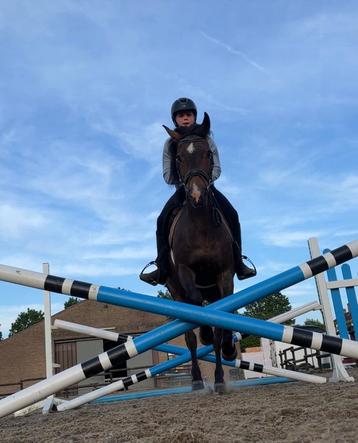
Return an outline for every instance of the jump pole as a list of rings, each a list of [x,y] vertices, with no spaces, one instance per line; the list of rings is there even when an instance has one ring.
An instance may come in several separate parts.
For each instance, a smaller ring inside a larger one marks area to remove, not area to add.
[[[222,361],[224,365],[232,367],[275,376],[289,378],[293,380],[322,384],[326,383],[327,379],[324,377],[287,370],[279,368],[267,367],[261,364],[237,359],[233,361],[228,361],[223,359]],[[184,348],[179,346],[168,344],[164,344],[155,348],[161,351],[178,355],[183,355],[188,351]],[[198,349],[197,354],[199,359],[209,362],[214,363],[216,362],[216,357],[208,352],[208,348],[212,348],[211,344],[210,346],[205,346]]]
[[[64,401],[57,405],[56,410],[61,412],[75,408],[94,400],[110,394],[116,391],[124,390],[130,386],[142,381],[146,380],[187,362],[191,359],[191,353],[185,348],[169,344],[163,344],[155,347],[158,351],[177,355],[179,356],[161,363],[139,373],[114,382],[107,386],[97,389],[68,401]],[[222,364],[228,366],[279,377],[284,377],[293,380],[319,384],[327,383],[327,379],[324,377],[277,368],[266,367],[261,364],[241,360],[227,361],[223,359]],[[54,327],[58,328],[104,338],[114,342],[118,341],[120,334],[113,332],[77,324],[61,320],[55,320]],[[216,359],[214,355],[209,355],[213,350],[213,345],[210,345],[197,348],[197,357],[202,360],[216,364]],[[237,333],[233,335],[235,342],[241,340],[241,334]]]
[[[56,407],[57,411],[62,412],[82,405],[117,391],[124,390],[130,386],[153,377],[184,363],[191,359],[190,352],[185,348],[173,345],[164,344],[156,347],[157,350],[178,355],[178,357],[172,359],[158,364],[140,373],[125,378],[125,379],[114,382],[107,386],[100,388],[68,401],[64,401]],[[322,384],[327,382],[326,378],[314,375],[276,368],[269,368],[257,363],[254,363],[237,359],[233,361],[222,360],[223,365],[234,367],[278,377],[284,377],[293,381],[300,381],[318,384]],[[197,351],[198,358],[215,364],[216,360],[214,355],[209,354],[212,350],[212,345],[200,347]]]
[[[358,343],[353,342],[308,331],[226,313],[288,287],[353,258],[358,255],[358,241],[354,241],[266,280],[225,298],[205,308],[185,304],[115,289],[43,274],[2,265],[0,265],[0,279],[9,282],[93,300],[110,303],[116,300],[116,304],[182,319],[183,321],[176,320],[147,333],[129,342],[122,344],[83,363],[79,364],[37,384],[16,393],[0,401],[0,417],[7,415],[42,399],[64,388],[81,381],[171,339],[200,324],[221,327],[289,343],[342,355],[358,358]]]

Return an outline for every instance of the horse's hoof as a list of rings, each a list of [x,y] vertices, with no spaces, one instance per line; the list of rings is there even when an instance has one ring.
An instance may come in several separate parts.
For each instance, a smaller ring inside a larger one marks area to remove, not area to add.
[[[204,382],[201,380],[196,380],[198,381],[193,381],[192,384],[192,391],[195,391],[204,389]]]
[[[237,350],[235,346],[231,349],[233,350],[226,350],[222,349],[222,356],[224,360],[231,361],[235,360],[237,357]]]
[[[220,394],[220,395],[225,393],[227,392],[225,383],[215,383],[214,385],[214,389],[215,393]]]
[[[201,343],[205,346],[212,345],[214,342],[214,336],[212,328],[208,326],[201,326],[199,330],[199,338]]]

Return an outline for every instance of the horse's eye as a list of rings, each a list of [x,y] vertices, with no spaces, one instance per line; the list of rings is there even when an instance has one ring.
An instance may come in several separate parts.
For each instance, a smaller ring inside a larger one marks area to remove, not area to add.
[[[207,157],[211,159],[213,156],[212,151],[208,151],[207,153]]]
[[[176,155],[176,160],[177,162],[181,162],[182,160],[180,156],[178,155]]]

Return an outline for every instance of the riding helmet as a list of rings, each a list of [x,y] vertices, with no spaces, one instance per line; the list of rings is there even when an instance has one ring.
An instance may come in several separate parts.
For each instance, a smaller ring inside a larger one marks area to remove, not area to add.
[[[171,107],[171,113],[172,119],[176,127],[177,125],[175,120],[175,116],[178,112],[187,111],[191,111],[195,114],[195,120],[197,116],[197,108],[193,100],[192,99],[183,97],[176,100],[174,102]]]

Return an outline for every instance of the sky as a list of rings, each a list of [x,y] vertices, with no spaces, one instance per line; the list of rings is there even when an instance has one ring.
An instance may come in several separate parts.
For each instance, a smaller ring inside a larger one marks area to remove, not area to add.
[[[0,263],[41,272],[43,262],[49,262],[51,274],[153,295],[163,287],[152,287],[140,281],[138,275],[145,264],[156,257],[155,237],[156,219],[173,190],[163,181],[161,168],[163,144],[167,137],[161,125],[171,126],[170,107],[175,98],[191,97],[197,104],[199,122],[206,111],[211,117],[213,134],[220,153],[222,173],[216,184],[238,210],[243,232],[243,251],[257,265],[258,277],[242,282],[234,280],[237,291],[306,261],[309,257],[307,238],[317,236],[322,247],[331,249],[358,238],[358,132],[357,127],[358,79],[358,5],[356,1],[263,0],[181,1],[68,0],[48,1],[0,0]],[[43,291],[0,282],[0,323],[4,338],[18,314],[28,308],[43,309]],[[283,291],[294,308],[317,298],[314,281],[310,280]],[[61,310],[66,299],[64,295],[53,295],[53,313]],[[357,259],[352,262],[353,276],[357,276]]]

